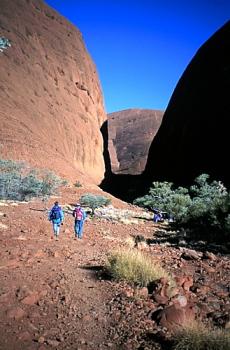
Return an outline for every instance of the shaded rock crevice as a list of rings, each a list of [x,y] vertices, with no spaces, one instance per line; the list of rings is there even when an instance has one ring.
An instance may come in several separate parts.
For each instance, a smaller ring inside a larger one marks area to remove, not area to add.
[[[144,170],[150,144],[158,129],[162,120],[163,115],[163,111],[133,109],[112,113],[108,115],[108,119],[103,125],[101,129],[104,141],[104,158],[106,171],[104,179],[100,185],[101,188],[117,197],[127,201],[132,201],[137,195],[141,195],[146,188],[142,173]]]

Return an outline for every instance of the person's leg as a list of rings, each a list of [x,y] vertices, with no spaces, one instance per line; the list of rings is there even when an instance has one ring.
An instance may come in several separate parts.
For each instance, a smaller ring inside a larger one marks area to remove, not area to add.
[[[78,238],[80,238],[81,240],[83,233],[83,220],[81,220],[80,222],[79,220],[79,225]]]
[[[56,235],[56,239],[59,239],[60,226],[60,222],[58,225],[57,223]]]
[[[59,226],[57,225],[58,224],[53,222],[53,230],[55,238],[58,238],[59,232]]]
[[[79,234],[79,220],[78,222],[76,219],[74,228],[75,234],[75,238],[77,238]]]

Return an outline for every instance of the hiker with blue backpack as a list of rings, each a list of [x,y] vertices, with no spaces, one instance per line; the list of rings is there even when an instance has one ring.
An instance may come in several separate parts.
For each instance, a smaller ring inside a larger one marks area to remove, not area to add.
[[[58,202],[56,201],[54,204],[54,205],[49,212],[49,221],[51,221],[53,225],[53,230],[55,239],[57,240],[59,239],[60,225],[63,224],[64,216],[64,214],[62,208],[60,207]]]
[[[83,233],[83,228],[84,222],[86,218],[86,213],[80,205],[81,204],[77,203],[75,208],[73,212],[73,215],[75,219],[74,226],[75,235],[75,239],[80,238],[78,239],[82,239]]]

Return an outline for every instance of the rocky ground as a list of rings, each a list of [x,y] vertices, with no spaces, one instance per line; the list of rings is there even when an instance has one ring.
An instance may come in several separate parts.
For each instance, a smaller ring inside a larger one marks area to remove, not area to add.
[[[83,241],[74,240],[73,231],[73,219],[71,215],[71,205],[77,201],[82,193],[91,192],[83,188],[63,190],[59,200],[65,209],[65,222],[61,229],[60,241],[53,240],[51,226],[47,219],[47,210],[56,198],[51,198],[47,203],[39,200],[27,203],[0,202],[0,238],[1,242],[0,255],[0,350],[93,349],[159,349],[170,348],[170,335],[175,325],[183,323],[187,319],[192,317],[201,318],[204,322],[230,329],[229,316],[230,304],[229,297],[230,289],[229,285],[230,277],[228,247],[208,246],[203,242],[189,244],[183,235],[175,235],[165,230],[167,226],[154,224],[142,211],[113,198],[112,203],[117,210],[109,209],[107,218],[105,212],[99,212],[97,217],[86,220]],[[167,295],[167,281],[161,280],[150,288],[134,288],[124,283],[116,283],[107,277],[102,267],[106,264],[108,252],[120,246],[134,246],[134,241],[137,236],[135,249],[140,249],[151,255],[165,267],[175,278],[176,284],[171,291],[171,299]]]

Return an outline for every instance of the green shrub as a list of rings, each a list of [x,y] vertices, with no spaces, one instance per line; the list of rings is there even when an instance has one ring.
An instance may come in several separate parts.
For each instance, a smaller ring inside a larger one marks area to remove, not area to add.
[[[43,171],[39,171],[41,172],[37,175],[41,178],[42,184],[41,195],[44,196],[51,195],[55,193],[59,187],[66,184],[66,180],[61,179],[61,178],[51,171],[47,170]]]
[[[153,182],[153,185],[150,189],[148,194],[135,200],[134,204],[153,210],[155,208],[164,211],[173,216],[178,226],[188,227],[197,232],[200,231],[201,236],[205,234],[206,235],[212,237],[222,238],[226,235],[230,235],[230,195],[224,185],[219,181],[210,181],[208,174],[202,174],[194,180],[195,184],[188,189],[182,187],[174,188],[173,184],[169,182]]]
[[[209,228],[221,229],[224,227],[224,223],[229,212],[230,206],[229,195],[227,190],[221,182],[213,181],[208,183],[209,177],[207,174],[203,174],[195,179],[195,185],[191,186],[190,191],[193,199],[190,207],[189,214],[187,221],[194,225],[199,226],[205,226]]]
[[[0,160],[0,199],[23,200],[28,200],[34,197],[43,197],[48,196],[52,194],[56,191],[59,186],[63,184],[63,180],[50,171],[39,171],[31,168],[24,162],[18,162],[10,160]]]
[[[189,324],[178,330],[174,336],[174,343],[173,350],[230,350],[230,333],[228,330],[218,329],[210,329],[202,324],[200,323],[194,322]]]
[[[81,185],[80,181],[76,181],[74,184],[74,186],[78,188],[82,187],[82,183]]]
[[[109,205],[111,203],[111,199],[108,198],[103,196],[90,194],[86,194],[81,196],[80,201],[81,205],[87,206],[92,209],[92,214],[94,214],[96,208],[97,208]]]
[[[153,187],[150,187],[149,194],[141,198],[137,198],[134,202],[134,204],[147,208],[151,210],[157,208],[158,210],[165,211],[173,216],[177,221],[183,221],[188,214],[189,208],[191,204],[191,199],[187,188],[179,187],[175,189],[173,187],[173,183],[167,182],[153,182]]]
[[[137,250],[127,249],[113,252],[108,258],[108,270],[114,279],[119,280],[123,280],[136,285],[143,286],[147,286],[150,282],[158,279],[162,277],[166,277],[172,285],[172,279],[168,273],[157,263],[154,261],[147,255]]]

